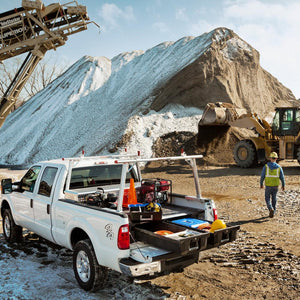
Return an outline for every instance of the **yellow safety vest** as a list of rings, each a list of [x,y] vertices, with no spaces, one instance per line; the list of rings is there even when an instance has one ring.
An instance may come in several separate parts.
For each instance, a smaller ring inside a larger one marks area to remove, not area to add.
[[[268,165],[266,165],[265,183],[266,186],[279,186],[280,168],[273,169],[273,170],[268,167]]]

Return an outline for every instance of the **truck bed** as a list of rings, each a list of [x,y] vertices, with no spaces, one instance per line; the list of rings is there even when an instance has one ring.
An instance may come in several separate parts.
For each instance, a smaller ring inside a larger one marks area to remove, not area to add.
[[[152,244],[160,248],[172,251],[181,247],[180,244],[183,244],[183,239],[174,246],[176,248],[166,248],[165,245],[166,241],[163,237],[153,234],[153,228],[158,228],[161,230],[166,229],[167,231],[172,224],[172,220],[187,218],[194,218],[202,220],[204,216],[204,210],[201,210],[193,208],[179,206],[169,203],[162,205],[162,209],[160,213],[155,212],[149,213],[138,213],[134,215],[126,209],[122,212],[118,212],[114,210],[95,206],[91,206],[83,203],[65,199],[60,201],[62,201],[85,207],[102,211],[108,213],[117,214],[124,217],[128,214],[131,221],[131,227],[133,232],[133,236],[137,238],[138,241],[146,242],[148,244]],[[240,227],[239,225],[231,226],[227,223],[227,227],[223,229],[217,230],[213,233],[193,228],[192,230],[198,232],[201,236],[197,243],[199,244],[198,251],[213,248],[234,241],[237,237],[237,232]],[[187,230],[187,227],[181,225],[177,225],[182,228],[182,231]]]

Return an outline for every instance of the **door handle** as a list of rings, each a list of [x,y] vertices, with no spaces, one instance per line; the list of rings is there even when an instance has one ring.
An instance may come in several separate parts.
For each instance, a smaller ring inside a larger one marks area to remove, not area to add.
[[[47,214],[50,214],[50,204],[47,204]]]
[[[30,199],[30,207],[33,208],[33,199]]]

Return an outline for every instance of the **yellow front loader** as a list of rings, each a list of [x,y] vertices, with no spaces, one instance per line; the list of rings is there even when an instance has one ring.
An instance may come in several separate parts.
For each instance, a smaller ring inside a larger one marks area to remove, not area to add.
[[[248,113],[243,109],[238,108],[231,104],[218,102],[214,104],[212,103],[207,104],[206,108],[199,123],[199,127],[208,126],[230,126],[251,129],[257,134],[254,138],[252,136],[238,142],[233,149],[234,159],[238,166],[246,168],[262,163],[266,162],[270,153],[274,151],[279,154],[279,159],[297,159],[300,164],[300,107],[279,107],[275,109],[275,115],[271,125],[265,120],[260,118],[256,113]]]

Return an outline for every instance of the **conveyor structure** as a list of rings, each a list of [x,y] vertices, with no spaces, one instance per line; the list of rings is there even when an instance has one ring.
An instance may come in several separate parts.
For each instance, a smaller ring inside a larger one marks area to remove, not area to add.
[[[47,51],[64,45],[70,35],[83,31],[87,29],[87,24],[92,23],[89,19],[87,12],[86,6],[80,5],[76,1],[72,1],[65,4],[55,3],[45,6],[41,0],[22,0],[22,7],[11,10],[0,14],[0,63],[5,60],[22,54],[27,53],[26,58],[0,100],[0,127],[2,126],[6,118],[13,108],[22,89],[31,75],[38,63],[44,56]]]

